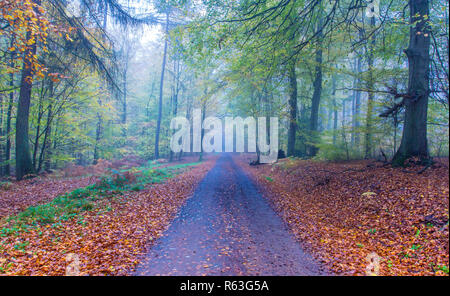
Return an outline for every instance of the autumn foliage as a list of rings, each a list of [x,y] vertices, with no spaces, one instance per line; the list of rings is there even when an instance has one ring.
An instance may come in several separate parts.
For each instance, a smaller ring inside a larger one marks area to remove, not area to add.
[[[54,223],[40,223],[19,235],[10,235],[0,234],[0,274],[15,275],[63,275],[68,274],[75,275],[70,267],[73,262],[69,262],[74,255],[80,265],[76,275],[126,275],[132,272],[139,261],[139,257],[144,254],[157,238],[161,236],[183,204],[192,194],[197,185],[206,173],[213,165],[215,161],[211,160],[189,169],[184,169],[181,174],[160,184],[153,184],[138,192],[131,190],[94,200],[90,204],[88,211],[80,211],[63,219],[57,218]],[[129,173],[121,175],[128,177],[127,182],[131,182],[133,177]],[[26,187],[17,184],[13,184],[22,190]],[[112,173],[112,178],[116,181],[116,175]],[[35,187],[32,192],[38,192]]]
[[[366,275],[367,256],[374,251],[380,258],[380,275],[448,275],[449,257],[449,211],[449,189],[448,160],[439,162],[432,167],[419,174],[423,166],[412,166],[406,169],[394,168],[369,161],[358,161],[347,163],[330,163],[305,160],[297,160],[289,158],[272,165],[249,166],[247,161],[241,159],[240,163],[246,170],[267,192],[266,196],[288,225],[297,238],[301,242],[334,273],[346,275]]]
[[[45,66],[38,58],[38,53],[35,54],[30,50],[33,45],[38,45],[41,52],[48,53],[48,38],[51,33],[70,39],[69,35],[74,29],[67,26],[57,25],[51,23],[43,6],[40,5],[38,1],[26,0],[2,0],[0,3],[0,18],[8,23],[0,31],[0,36],[6,37],[11,41],[8,50],[13,56],[13,63],[1,65],[11,72],[15,73],[21,70],[22,62],[27,67],[31,67],[32,76],[27,78],[31,83],[34,75],[41,79],[46,75],[54,81],[58,81],[60,78],[64,78],[60,73],[48,73],[48,70]]]

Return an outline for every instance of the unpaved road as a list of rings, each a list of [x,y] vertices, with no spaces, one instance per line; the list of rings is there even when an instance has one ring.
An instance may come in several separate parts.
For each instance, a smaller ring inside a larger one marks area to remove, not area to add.
[[[317,275],[322,274],[317,264],[309,254],[305,253],[289,232],[282,221],[258,191],[253,183],[233,161],[229,155],[223,154],[217,161],[216,165],[205,177],[196,190],[193,197],[189,199],[164,235],[158,240],[150,251],[137,267],[136,275]]]

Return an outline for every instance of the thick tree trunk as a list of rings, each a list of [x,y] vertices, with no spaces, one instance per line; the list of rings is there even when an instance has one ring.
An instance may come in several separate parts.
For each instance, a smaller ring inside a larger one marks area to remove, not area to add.
[[[168,42],[168,36],[169,16],[169,12],[166,12],[166,29],[165,27],[166,38],[164,44],[164,48],[162,66],[161,72],[160,87],[158,106],[158,112],[157,125],[155,135],[155,149],[154,158],[157,159],[159,158],[159,145],[160,131],[162,116],[162,102],[163,94],[164,78],[166,61]]]
[[[29,112],[31,100],[32,86],[32,78],[33,74],[31,65],[29,59],[24,59],[22,71],[22,75],[17,109],[16,130],[16,176],[17,180],[21,180],[26,175],[35,173],[30,152],[29,141]],[[31,56],[36,54],[37,47],[35,42],[25,51],[24,56]],[[31,33],[27,31],[26,39],[31,41]]]
[[[408,58],[409,68],[408,97],[404,98],[405,102],[405,118],[402,136],[401,144],[392,161],[393,165],[403,165],[405,160],[410,157],[418,156],[423,163],[429,163],[429,155],[427,139],[427,113],[429,90],[429,75],[430,57],[429,53],[430,43],[430,29],[427,23],[429,19],[429,0],[409,0],[410,14],[410,43],[408,48],[405,52]]]
[[[295,61],[292,61],[289,66],[289,82],[290,86],[289,91],[289,122],[288,137],[287,152],[287,156],[293,156],[295,153],[296,130],[297,128],[297,77],[295,67]]]

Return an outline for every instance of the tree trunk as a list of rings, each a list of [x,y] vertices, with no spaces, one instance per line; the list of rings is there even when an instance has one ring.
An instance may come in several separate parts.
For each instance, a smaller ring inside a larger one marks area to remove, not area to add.
[[[5,145],[3,145],[3,140],[5,136],[3,126],[3,112],[4,114],[3,105],[3,96],[0,96],[0,176],[1,176],[5,175],[4,164],[4,159]]]
[[[297,78],[295,68],[295,61],[292,61],[289,66],[289,80],[290,86],[289,91],[289,121],[288,138],[287,153],[287,157],[295,155],[295,142],[296,138],[297,120]]]
[[[333,114],[334,112],[333,119],[333,145],[336,145],[337,136],[338,120],[338,114],[336,98],[336,79],[335,75],[333,75],[332,80],[332,96]]]
[[[174,79],[175,77],[174,83],[175,85],[174,90],[172,112],[173,117],[177,117],[178,107],[178,100],[180,85],[180,62],[181,61],[177,60],[174,63]],[[172,150],[170,150],[170,162],[174,160],[173,159],[174,154]]]
[[[166,29],[165,27],[166,38],[164,44],[164,46],[163,59],[161,72],[160,87],[158,106],[158,114],[156,131],[155,136],[155,153],[154,158],[157,159],[159,158],[159,143],[160,131],[162,116],[162,104],[163,92],[164,80],[165,68],[167,52],[168,42],[168,37],[169,17],[169,13],[167,10],[166,15]]]
[[[201,131],[200,146],[199,160],[197,161],[202,161],[203,159],[203,142],[204,134],[204,130],[202,127]],[[206,101],[205,99],[202,103],[202,119],[201,121],[203,126],[204,119],[205,121],[206,105]],[[207,90],[207,89],[205,89],[205,96],[206,98]]]
[[[17,180],[21,180],[26,175],[35,173],[30,152],[29,141],[29,112],[31,100],[32,86],[32,66],[27,58],[23,62],[22,75],[17,109],[16,130],[16,176]],[[37,47],[35,42],[25,50],[24,56],[31,56],[36,54]],[[27,40],[31,40],[31,32],[27,32],[26,37]]]
[[[319,38],[315,60],[316,64],[315,69],[315,79],[313,84],[314,90],[312,100],[311,110],[310,123],[309,129],[311,134],[310,135],[313,143],[309,146],[309,156],[314,157],[317,153],[319,148],[314,145],[317,141],[318,135],[317,136],[318,130],[318,117],[320,101],[322,89],[322,46],[321,35]]]
[[[403,165],[406,159],[414,156],[419,157],[424,164],[430,162],[427,139],[427,113],[429,89],[429,74],[430,58],[429,54],[430,42],[430,29],[427,23],[429,16],[429,0],[409,0],[410,14],[410,43],[408,48],[405,52],[408,58],[409,68],[408,97],[404,98],[405,102],[405,118],[401,142],[399,148],[392,161],[393,165]]]
[[[37,151],[38,153],[40,135],[41,121],[43,114],[42,93],[39,99],[38,114],[38,118],[36,127],[35,142],[34,140],[33,154],[32,159],[34,168],[36,172],[39,172],[40,171],[35,169],[37,169]]]
[[[9,99],[7,112],[6,127],[6,140],[5,159],[6,163],[5,168],[5,173],[6,175],[10,175],[10,171],[11,149],[11,134],[10,136],[11,131],[12,111],[13,106],[14,102],[14,91],[11,91],[9,95]],[[9,85],[11,86],[11,89],[14,85],[14,74],[10,72],[10,81]],[[12,53],[11,62],[11,67],[13,67],[13,55]]]
[[[99,144],[101,137],[102,126],[102,122],[103,122],[101,114],[98,112],[97,111],[97,115],[98,121],[97,119],[96,134],[94,150],[93,163],[94,165],[98,163],[97,162],[99,158]]]
[[[126,122],[127,124],[127,76],[128,64],[128,60],[125,63],[124,67],[123,78],[123,92],[122,111],[122,122],[123,126],[122,128],[123,136],[126,137],[127,133]],[[129,58],[127,56],[126,59],[128,59]]]
[[[40,172],[42,165],[45,159],[44,167],[45,171],[49,172],[50,168],[50,158],[51,154],[50,150],[51,146],[50,136],[51,130],[51,119],[53,115],[52,112],[52,105],[50,104],[48,108],[48,111],[46,127],[42,146],[39,157],[39,162],[37,171]]]
[[[367,85],[368,91],[368,101],[366,117],[365,145],[364,153],[364,157],[367,159],[371,157],[373,148],[372,138],[373,114],[374,94],[373,89],[374,91],[374,81],[373,74],[374,58],[375,42],[375,38],[376,34],[372,34],[369,44],[368,53],[368,87]],[[370,22],[371,28],[374,29],[375,27],[375,17],[371,17]]]

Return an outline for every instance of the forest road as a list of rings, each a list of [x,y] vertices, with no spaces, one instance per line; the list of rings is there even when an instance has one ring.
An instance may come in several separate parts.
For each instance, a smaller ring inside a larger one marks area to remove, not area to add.
[[[148,253],[137,267],[135,275],[320,275],[324,274],[310,255],[304,252],[299,244],[288,230],[282,220],[273,210],[241,168],[234,163],[230,155],[223,154],[201,182],[193,195],[182,208],[180,212],[163,236],[158,239]]]

